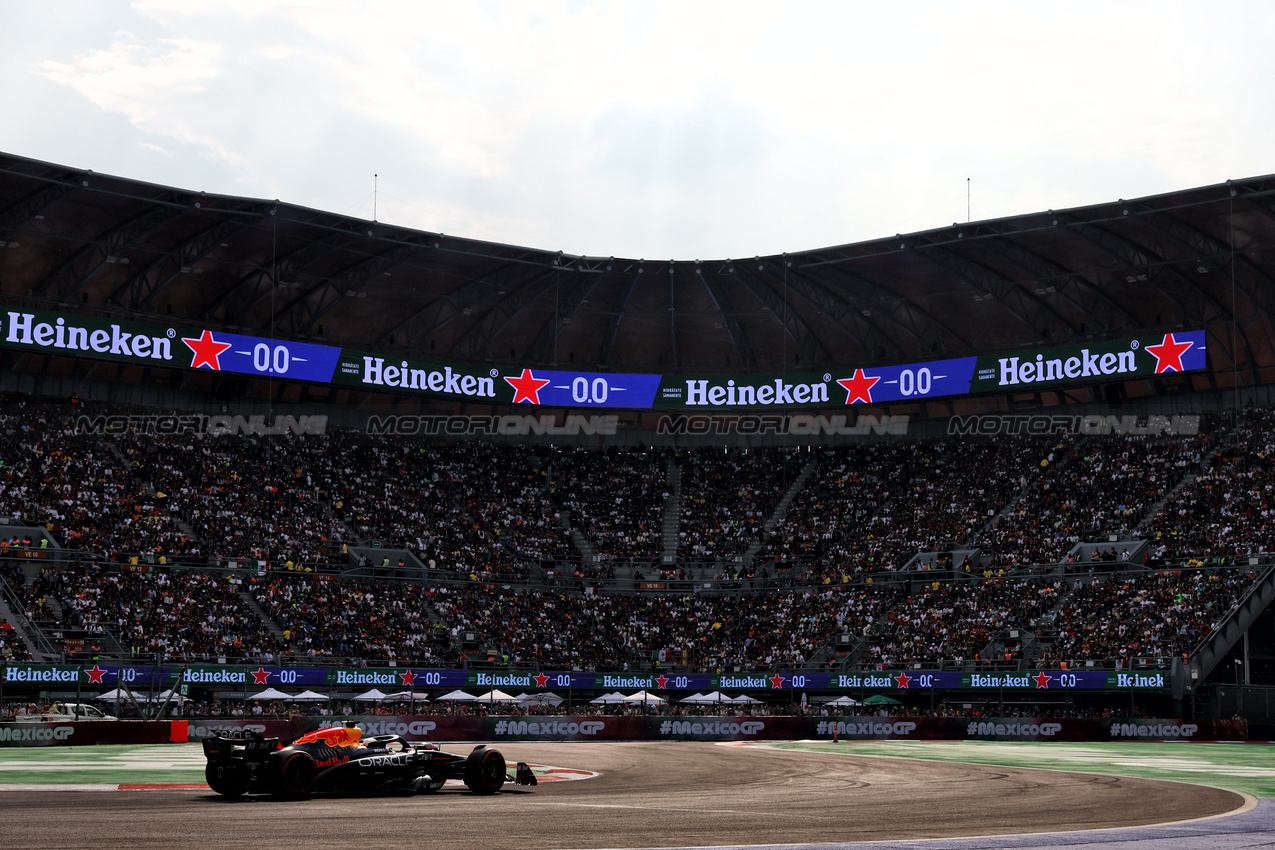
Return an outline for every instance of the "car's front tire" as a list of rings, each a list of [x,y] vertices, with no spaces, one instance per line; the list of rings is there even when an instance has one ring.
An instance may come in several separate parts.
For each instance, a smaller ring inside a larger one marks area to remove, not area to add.
[[[500,751],[489,749],[474,750],[467,758],[464,771],[464,782],[474,794],[490,795],[501,789],[506,780],[506,763]]]

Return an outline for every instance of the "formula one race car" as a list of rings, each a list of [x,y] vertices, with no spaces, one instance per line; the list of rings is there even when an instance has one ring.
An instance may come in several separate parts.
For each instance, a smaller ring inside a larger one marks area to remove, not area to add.
[[[441,752],[434,743],[410,742],[397,734],[363,738],[360,728],[336,727],[311,732],[286,744],[277,738],[266,738],[250,730],[219,732],[202,743],[208,762],[204,773],[212,791],[234,798],[249,793],[265,793],[294,800],[315,793],[361,795],[439,791],[448,779],[460,779],[476,794],[495,794],[507,781],[522,785],[537,785],[537,779],[528,764],[519,762],[513,776],[506,773],[506,762],[500,752],[479,744],[467,757]]]

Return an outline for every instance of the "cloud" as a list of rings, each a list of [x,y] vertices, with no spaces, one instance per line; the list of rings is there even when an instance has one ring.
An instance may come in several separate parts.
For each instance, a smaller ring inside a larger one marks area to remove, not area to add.
[[[328,0],[139,0],[111,18],[127,32],[84,27],[69,46],[45,39],[30,66],[69,95],[57,111],[82,130],[86,158],[103,171],[102,150],[145,150],[142,166],[179,184],[344,211],[368,194],[373,171],[397,200],[380,213],[426,229],[593,254],[712,257],[814,247],[947,224],[965,217],[965,178],[973,177],[975,216],[992,217],[1158,192],[1268,171],[1272,119],[1250,104],[1270,101],[1275,70],[1264,40],[1275,13],[1263,5],[1223,6],[1203,17],[1157,3],[1037,5],[1014,3],[893,5],[736,2],[448,2],[393,0],[356,5]],[[120,123],[101,116],[123,116],[137,136],[115,145],[102,142]],[[34,5],[20,17],[29,30],[42,22]],[[22,50],[20,34],[0,35],[0,45]]]
[[[180,142],[205,147],[231,162],[235,158],[221,139],[200,129],[181,105],[211,91],[212,85],[220,75],[219,62],[223,51],[219,45],[187,38],[165,38],[148,45],[138,43],[129,33],[119,33],[113,43],[105,48],[88,51],[68,63],[52,61],[41,62],[38,67],[43,76],[74,91],[103,110],[122,115],[143,132],[172,137]]]
[[[158,145],[148,142],[143,141],[137,143],[137,147],[143,150],[149,151],[170,158],[174,158],[172,153],[166,149]]]

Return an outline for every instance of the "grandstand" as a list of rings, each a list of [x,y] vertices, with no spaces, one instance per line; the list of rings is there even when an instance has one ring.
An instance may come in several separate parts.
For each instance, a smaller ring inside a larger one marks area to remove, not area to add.
[[[1030,703],[1059,713],[1127,709],[1272,722],[1267,689],[1275,686],[1275,575],[1270,456],[1275,447],[1275,368],[1265,244],[1275,239],[1272,177],[754,260],[651,261],[572,256],[417,232],[269,202],[168,189],[0,154],[0,659],[7,665],[203,665],[589,673],[810,680],[815,697],[837,695],[836,677],[868,672],[957,674],[956,683],[896,695],[913,711],[960,712],[994,699],[1002,713]],[[1158,672],[1163,683],[1137,692],[1112,683],[1085,692],[973,693],[960,677],[973,672],[1071,674]],[[794,706],[796,682],[752,691],[768,710]],[[963,391],[930,392],[959,362],[973,373]],[[1154,373],[1124,374],[1132,361],[1156,340]],[[181,346],[192,366],[151,355]],[[1184,366],[1188,337],[1208,358]],[[336,352],[325,376],[304,366]],[[206,687],[196,700],[236,699]],[[0,703],[32,696],[10,685]]]

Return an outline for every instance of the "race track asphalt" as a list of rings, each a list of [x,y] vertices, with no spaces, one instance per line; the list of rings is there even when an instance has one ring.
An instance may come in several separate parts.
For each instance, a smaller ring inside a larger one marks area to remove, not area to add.
[[[835,843],[1084,830],[1182,821],[1235,811],[1251,800],[1231,791],[1170,782],[1014,768],[796,752],[695,743],[500,744],[507,759],[600,771],[599,778],[510,789],[489,798],[449,789],[432,796],[362,799],[313,799],[288,803],[267,798],[226,799],[206,791],[14,791],[0,793],[0,813],[5,847],[101,850],[180,847],[327,848],[331,847],[432,848],[439,850],[516,850],[552,848],[636,848]],[[443,748],[463,753],[466,744]]]

